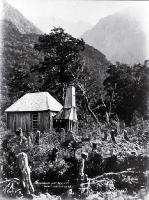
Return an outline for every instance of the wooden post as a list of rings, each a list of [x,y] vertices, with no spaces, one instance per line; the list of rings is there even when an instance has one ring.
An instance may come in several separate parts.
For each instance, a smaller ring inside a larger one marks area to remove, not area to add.
[[[88,178],[87,174],[84,173],[85,161],[87,159],[88,155],[88,153],[84,152],[82,152],[81,159],[81,164],[79,174],[79,185],[78,183],[79,187],[79,192],[81,196],[86,196],[88,194],[89,190],[89,185]]]
[[[82,152],[81,159],[81,163],[80,170],[79,174],[80,178],[84,180],[84,176],[85,178],[84,173],[84,168],[85,160],[87,159],[88,155],[88,153],[84,152]]]

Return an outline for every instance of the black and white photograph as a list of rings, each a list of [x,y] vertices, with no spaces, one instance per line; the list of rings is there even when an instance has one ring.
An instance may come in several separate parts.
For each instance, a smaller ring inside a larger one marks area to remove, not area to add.
[[[133,200],[149,200],[149,1],[137,1],[67,0],[0,0],[0,200]]]

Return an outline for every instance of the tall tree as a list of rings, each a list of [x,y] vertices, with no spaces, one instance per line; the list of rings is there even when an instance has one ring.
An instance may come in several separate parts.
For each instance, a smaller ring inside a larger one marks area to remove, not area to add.
[[[148,79],[149,70],[144,66],[140,64],[132,66],[129,66],[125,64],[116,63],[118,64],[110,66],[107,72],[110,75],[105,79],[104,84],[106,92],[106,98],[105,103],[107,108],[112,112],[118,115],[120,119],[125,121],[128,125],[133,119],[133,117],[136,112],[140,117],[144,117],[146,116],[147,104],[147,100],[149,84]]]
[[[38,43],[37,42],[34,46],[35,50],[39,51],[43,58],[39,65],[33,66],[32,68],[32,72],[37,72],[38,70],[38,78],[40,83],[41,81],[41,89],[44,90],[49,91],[52,93],[57,94],[57,97],[63,102],[64,99],[64,95],[65,87],[69,84],[73,82],[73,77],[71,73],[77,73],[80,69],[82,65],[80,56],[80,52],[84,50],[85,44],[83,40],[81,39],[76,39],[67,33],[66,34],[62,28],[54,28],[51,32],[50,34],[41,35],[39,38]]]
[[[37,44],[34,45],[35,50],[39,51],[42,56],[42,61],[37,65],[32,67],[32,72],[38,74],[38,81],[34,84],[38,83],[38,90],[42,90],[48,91],[56,97],[63,103],[64,99],[65,89],[69,84],[73,83],[76,86],[78,93],[77,93],[79,101],[84,103],[83,107],[88,110],[89,113],[97,124],[99,124],[98,118],[90,106],[90,102],[91,98],[90,96],[92,93],[92,100],[95,92],[96,93],[97,87],[99,89],[95,83],[92,76],[90,71],[85,67],[85,59],[81,58],[81,53],[85,47],[85,42],[81,39],[76,39],[67,33],[66,34],[62,28],[54,28],[49,35],[45,34],[40,36]],[[87,91],[90,89],[92,92]],[[40,87],[39,86],[41,82]]]

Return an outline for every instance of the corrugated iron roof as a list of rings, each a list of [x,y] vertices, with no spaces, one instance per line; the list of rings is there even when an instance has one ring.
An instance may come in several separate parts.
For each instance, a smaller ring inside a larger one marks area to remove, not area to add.
[[[39,92],[35,93],[28,93],[23,96],[8,108],[4,111],[9,112],[17,112],[34,111],[43,111],[48,110],[55,111],[59,111],[61,110],[63,106],[53,97],[47,92]]]

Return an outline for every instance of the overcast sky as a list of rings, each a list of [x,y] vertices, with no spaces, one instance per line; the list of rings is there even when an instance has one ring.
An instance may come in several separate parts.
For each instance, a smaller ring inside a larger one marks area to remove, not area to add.
[[[141,2],[143,1],[91,1],[65,0],[7,0],[10,4],[17,8],[25,16],[30,20],[42,27],[42,23],[41,25],[40,22],[44,17],[45,21],[45,25],[47,23],[48,26],[48,18],[50,17],[54,17],[59,18],[65,21],[71,21],[75,22],[80,21],[84,21],[93,24],[97,23],[101,17],[104,17],[108,15],[119,11],[123,9],[129,8],[133,9],[134,8],[140,8],[139,14],[143,12],[147,12],[147,8],[149,8],[149,2],[147,1]]]

